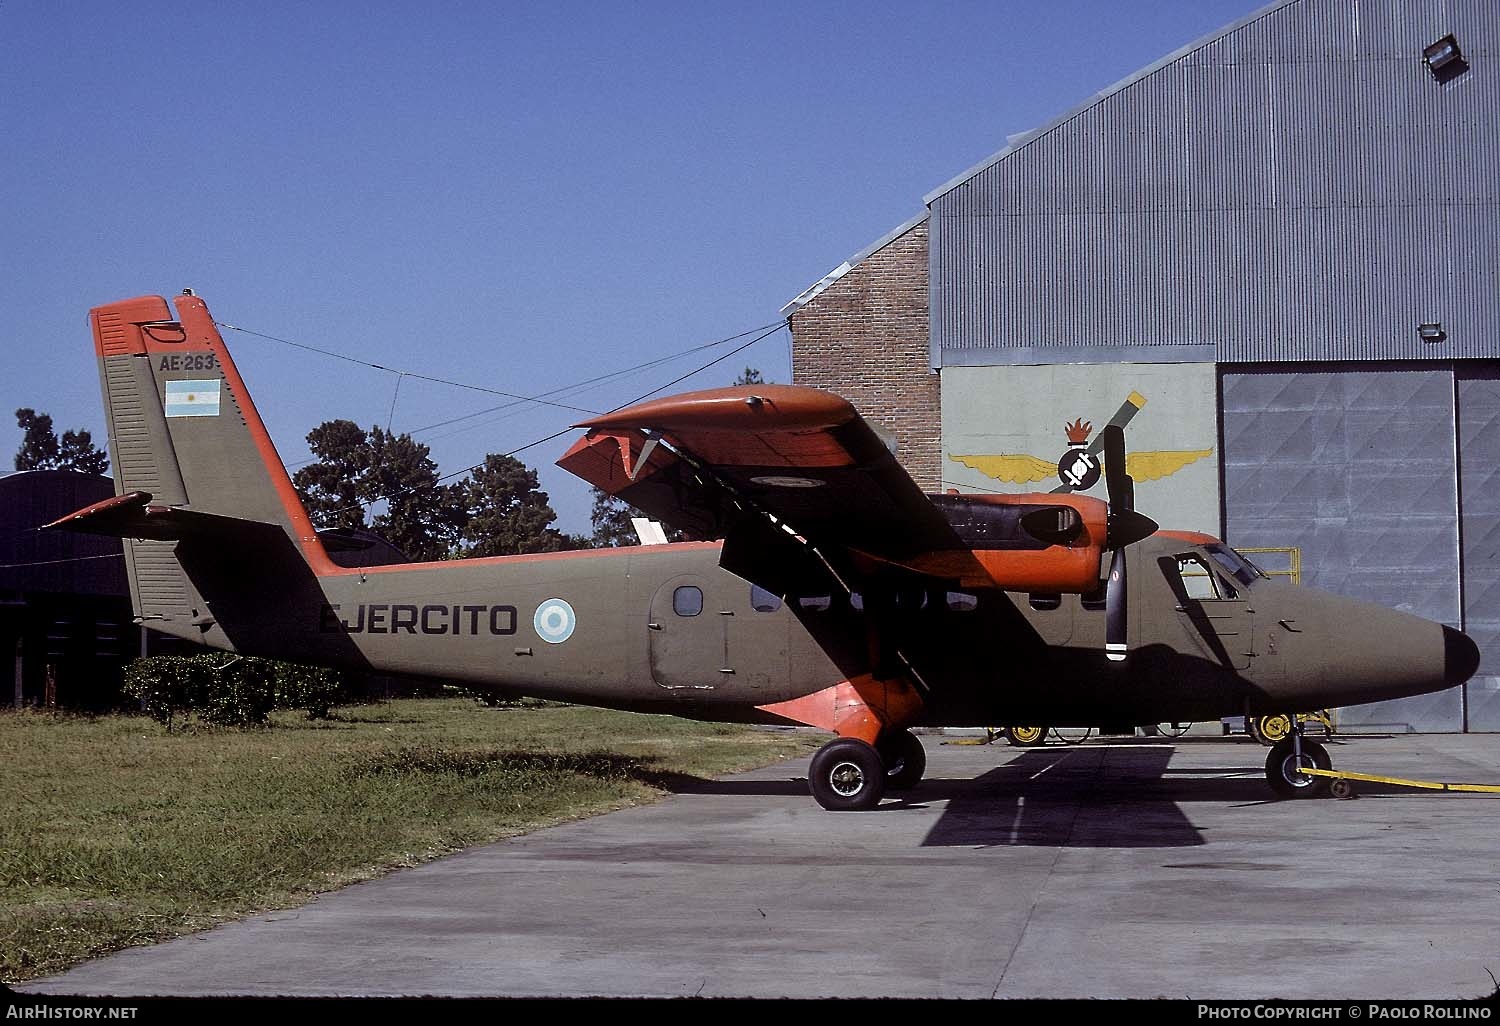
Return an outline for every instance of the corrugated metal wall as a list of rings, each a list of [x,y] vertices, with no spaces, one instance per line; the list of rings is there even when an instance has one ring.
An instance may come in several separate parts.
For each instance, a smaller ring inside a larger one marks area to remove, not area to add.
[[[1226,541],[1238,547],[1300,547],[1303,583],[1457,626],[1462,625],[1453,373],[1444,369],[1226,371],[1221,374]],[[1341,710],[1340,729],[1391,731],[1458,731],[1463,729],[1463,689]]]
[[[1459,413],[1460,485],[1462,508],[1462,546],[1465,629],[1481,648],[1482,659],[1479,671],[1466,686],[1468,729],[1476,731],[1500,731],[1500,368],[1460,368],[1457,385]]]
[[[1290,0],[1148,70],[1017,146],[959,184],[930,198],[933,363],[1215,359],[1228,361],[1450,359],[1500,355],[1500,78],[1493,63],[1500,54],[1500,5],[1491,0]],[[1472,66],[1455,80],[1440,85],[1420,62],[1422,48],[1453,31]],[[1441,321],[1449,337],[1437,346],[1420,341],[1416,325]]]

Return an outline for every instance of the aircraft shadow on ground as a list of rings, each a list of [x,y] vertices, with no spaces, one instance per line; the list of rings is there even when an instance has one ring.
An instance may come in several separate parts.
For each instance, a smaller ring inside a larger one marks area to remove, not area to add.
[[[1105,747],[1028,751],[975,779],[959,782],[948,798],[947,809],[923,841],[924,846],[1031,846],[1085,848],[1168,848],[1197,846],[1207,843],[1179,806],[1180,801],[1237,801],[1253,793],[1263,798],[1264,784],[1249,779],[1177,780],[1164,776],[1173,749],[1163,746],[1111,752]],[[921,785],[906,798],[910,802],[922,801],[924,789]]]
[[[976,778],[927,778],[911,791],[888,795],[874,815],[893,815],[930,808],[933,802],[947,802],[946,808],[923,842],[924,846],[1021,846],[1149,848],[1193,847],[1207,843],[1182,810],[1185,803],[1206,802],[1233,805],[1256,805],[1273,798],[1255,765],[1179,769],[1166,773],[1173,749],[1164,745],[1124,750],[1104,746],[1026,751]],[[709,780],[677,774],[649,774],[651,782],[677,793],[746,796],[808,796],[806,779]]]

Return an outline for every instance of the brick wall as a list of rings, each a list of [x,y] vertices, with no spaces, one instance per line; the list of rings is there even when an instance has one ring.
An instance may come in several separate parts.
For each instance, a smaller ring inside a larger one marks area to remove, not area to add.
[[[925,220],[873,253],[791,316],[793,383],[830,390],[849,400],[867,420],[897,435],[899,460],[924,491],[941,492],[941,425],[938,375],[929,370],[928,226]]]

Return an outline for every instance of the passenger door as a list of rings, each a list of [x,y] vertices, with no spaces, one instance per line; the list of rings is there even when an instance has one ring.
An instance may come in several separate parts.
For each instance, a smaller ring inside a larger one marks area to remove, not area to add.
[[[782,684],[786,674],[789,613],[784,610],[780,599],[732,576],[710,577],[689,574],[675,577],[664,583],[653,595],[647,624],[651,673],[658,687],[683,693],[683,698],[702,697],[703,692],[730,690],[753,693]]]

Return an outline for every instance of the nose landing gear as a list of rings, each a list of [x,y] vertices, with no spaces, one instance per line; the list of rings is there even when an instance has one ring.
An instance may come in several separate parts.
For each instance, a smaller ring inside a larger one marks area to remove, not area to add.
[[[1268,754],[1265,767],[1267,781],[1279,797],[1288,798],[1319,797],[1328,792],[1330,781],[1327,777],[1299,773],[1300,768],[1331,770],[1331,760],[1325,748],[1319,743],[1303,738],[1299,729],[1288,739],[1276,743]]]

